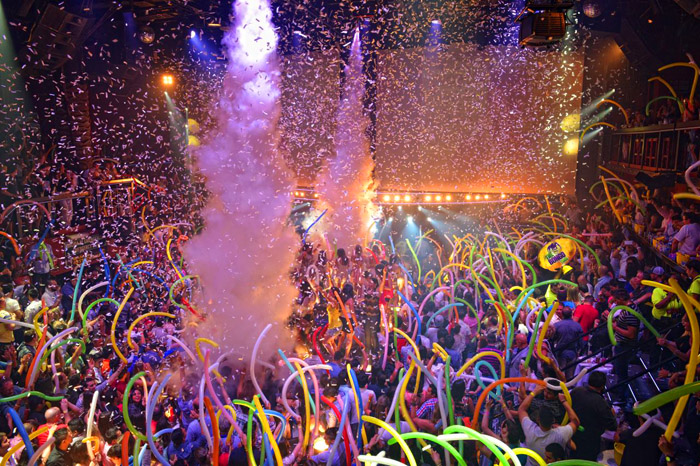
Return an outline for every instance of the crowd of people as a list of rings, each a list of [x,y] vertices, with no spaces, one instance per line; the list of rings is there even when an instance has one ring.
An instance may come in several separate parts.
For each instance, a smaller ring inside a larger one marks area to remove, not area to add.
[[[103,263],[87,264],[78,284],[79,270],[64,276],[13,282],[13,274],[2,274],[0,349],[3,373],[0,388],[0,452],[10,464],[78,465],[160,464],[248,464],[266,454],[274,463],[350,465],[356,453],[402,458],[402,445],[392,442],[392,430],[440,435],[460,424],[500,440],[513,449],[523,445],[551,463],[566,459],[598,460],[603,451],[617,449],[621,465],[644,464],[697,465],[700,451],[700,398],[692,396],[671,439],[657,423],[638,431],[646,419],[633,413],[634,403],[684,384],[693,341],[690,321],[678,296],[645,284],[649,280],[667,285],[674,280],[684,284],[690,297],[700,299],[700,261],[689,259],[682,271],[656,263],[651,252],[635,242],[629,231],[615,223],[611,208],[585,213],[572,201],[563,202],[559,218],[550,214],[551,227],[562,229],[588,246],[566,271],[552,272],[540,267],[536,256],[542,244],[521,239],[528,226],[507,237],[464,238],[461,267],[441,269],[458,255],[451,245],[416,240],[417,254],[376,241],[349,249],[326,250],[324,242],[307,242],[299,250],[293,277],[299,292],[287,324],[295,332],[297,356],[309,365],[328,364],[330,370],[313,370],[316,382],[307,376],[282,384],[290,375],[287,366],[260,366],[255,379],[237,357],[220,360],[213,386],[205,388],[201,363],[187,345],[197,336],[191,320],[209,318],[196,307],[197,280],[183,280],[162,251],[167,237],[145,234],[134,256],[152,257],[153,263],[138,266],[144,273],[135,278],[127,264],[108,262],[112,284],[95,288],[105,273]],[[675,220],[675,206],[646,204],[664,220],[660,228],[673,235],[672,248],[694,257],[700,243],[693,203],[682,214],[684,226]],[[510,247],[530,266],[521,271],[528,285],[556,277],[569,282],[537,287],[522,307],[516,288],[523,277],[515,262],[494,256],[497,265],[486,266],[485,248]],[[493,464],[499,460],[483,442],[463,441],[458,452],[467,464]],[[437,465],[454,460],[438,443],[425,450],[412,439],[406,444],[419,464]],[[244,405],[260,398],[265,402],[275,451],[263,420]],[[480,282],[472,274],[469,253],[481,245]],[[493,389],[483,402],[484,384],[503,378],[526,378]],[[655,419],[661,426],[670,422],[674,403],[662,405]],[[548,378],[568,383],[570,391],[536,383]],[[388,427],[364,421],[366,415],[386,420]],[[215,413],[217,399],[234,409]],[[521,464],[536,465],[534,458],[521,456]],[[554,315],[537,320],[540,307]],[[609,319],[616,344],[612,346],[607,329]],[[318,416],[303,416],[309,403]],[[313,442],[305,428],[318,434]],[[145,315],[154,311],[176,316]],[[177,229],[166,229],[167,235],[178,235]],[[320,406],[311,401],[322,394]]]
[[[653,105],[649,109],[639,110],[634,110],[630,109],[626,110],[630,118],[629,123],[625,122],[622,126],[627,127],[640,127],[656,125],[665,125],[683,122],[697,121],[700,117],[698,113],[698,109],[700,102],[698,99],[690,100],[684,99],[682,103],[682,111],[676,101],[669,99],[664,99]]]

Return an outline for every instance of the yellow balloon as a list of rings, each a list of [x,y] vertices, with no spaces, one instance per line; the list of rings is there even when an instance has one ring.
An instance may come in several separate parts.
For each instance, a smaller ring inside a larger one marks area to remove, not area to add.
[[[188,145],[190,146],[199,147],[200,145],[200,141],[197,137],[193,135],[189,135],[188,141]]]
[[[555,271],[560,269],[567,265],[570,260],[575,257],[576,251],[576,246],[575,242],[567,238],[558,238],[544,245],[538,254],[538,258],[540,266],[551,271]]]
[[[580,126],[580,114],[570,114],[565,117],[562,121],[560,125],[561,129],[565,132],[574,132],[579,130]]]

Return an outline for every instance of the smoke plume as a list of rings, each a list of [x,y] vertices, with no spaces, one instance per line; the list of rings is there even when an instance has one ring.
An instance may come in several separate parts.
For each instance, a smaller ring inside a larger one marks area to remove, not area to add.
[[[369,120],[364,110],[365,84],[359,30],[357,29],[354,36],[348,61],[344,75],[345,81],[337,118],[337,132],[335,138],[336,154],[324,167],[318,179],[316,188],[320,195],[321,201],[320,210],[329,209],[323,221],[331,241],[335,241],[338,246],[347,248],[364,240],[375,210],[373,202],[374,192],[372,173],[374,166],[370,151],[370,146],[367,131]]]
[[[198,162],[212,196],[204,213],[206,225],[201,234],[192,239],[186,250],[186,255],[193,272],[200,275],[206,299],[200,306],[212,316],[198,334],[216,339],[225,349],[238,349],[247,357],[262,329],[270,322],[278,330],[268,333],[268,349],[287,344],[276,339],[284,333],[282,323],[289,314],[295,291],[288,277],[298,242],[287,222],[291,207],[290,194],[294,180],[278,150],[279,84],[280,69],[276,51],[277,37],[271,20],[272,16],[268,0],[238,0],[234,6],[235,23],[224,39],[229,62],[217,111],[218,129],[208,136],[198,152]]]

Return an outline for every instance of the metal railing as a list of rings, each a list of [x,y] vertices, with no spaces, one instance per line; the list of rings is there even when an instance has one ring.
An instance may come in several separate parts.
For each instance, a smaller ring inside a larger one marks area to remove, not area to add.
[[[67,227],[91,220],[95,220],[116,214],[128,217],[134,227],[133,218],[136,214],[137,201],[147,195],[138,196],[136,192],[137,188],[142,188],[150,194],[151,188],[136,178],[130,177],[102,182],[91,189],[77,192],[65,192],[47,196],[21,200],[9,206],[0,215],[0,226],[11,233],[19,241],[36,236],[38,230],[42,230],[50,219],[54,220],[61,226]]]
[[[687,168],[686,157],[687,144],[691,141],[691,131],[700,130],[700,121],[691,121],[672,124],[620,129],[611,135],[609,148],[606,152],[605,161],[629,169],[657,172],[663,171],[682,172]]]

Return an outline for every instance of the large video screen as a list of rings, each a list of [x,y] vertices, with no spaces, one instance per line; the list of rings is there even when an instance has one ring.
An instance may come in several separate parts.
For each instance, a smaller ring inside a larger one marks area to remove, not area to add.
[[[560,125],[565,116],[580,112],[583,69],[583,57],[581,53],[527,49],[509,46],[482,46],[460,43],[446,46],[440,50],[424,48],[379,51],[377,70],[376,175],[382,189],[525,193],[574,193],[577,157],[577,132],[565,133]]]

